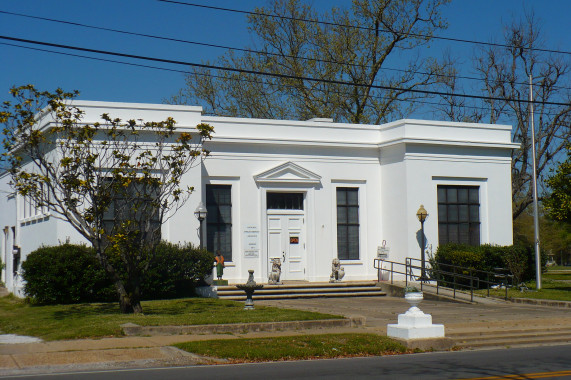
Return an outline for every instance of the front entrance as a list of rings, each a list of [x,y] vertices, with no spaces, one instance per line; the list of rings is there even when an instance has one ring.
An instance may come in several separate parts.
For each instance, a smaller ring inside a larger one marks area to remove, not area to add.
[[[279,258],[282,264],[281,280],[305,280],[305,252],[304,229],[304,214],[270,214],[270,210],[268,210],[267,222],[268,230],[268,249],[269,263],[268,272],[271,272],[271,260],[274,258]]]
[[[268,250],[268,273],[271,272],[271,260],[278,257],[281,261],[281,280],[305,280],[306,264],[305,245],[305,214],[303,208],[303,193],[268,193],[267,216]]]

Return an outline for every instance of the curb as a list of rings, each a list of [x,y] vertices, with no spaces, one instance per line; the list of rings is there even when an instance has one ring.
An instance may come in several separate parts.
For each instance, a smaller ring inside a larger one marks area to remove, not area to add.
[[[571,308],[571,302],[569,301],[546,300],[535,299],[523,298],[513,298],[508,300],[514,303],[531,305],[546,306],[562,308]]]
[[[263,332],[286,331],[308,329],[335,328],[360,327],[365,325],[365,317],[357,316],[352,318],[324,320],[276,322],[243,323],[231,324],[207,325],[171,326],[142,326],[131,323],[121,325],[123,333],[127,336],[178,335],[203,334],[237,333]]]

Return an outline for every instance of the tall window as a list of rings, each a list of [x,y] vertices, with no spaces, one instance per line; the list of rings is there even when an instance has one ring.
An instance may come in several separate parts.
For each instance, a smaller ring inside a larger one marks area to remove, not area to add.
[[[472,245],[480,245],[480,219],[479,186],[444,186],[442,185],[438,187],[438,214],[439,244],[454,243],[458,243]]]
[[[215,252],[219,249],[226,261],[232,261],[232,220],[231,185],[206,185],[206,205],[208,213],[207,216],[207,249],[211,252]]]
[[[338,258],[342,260],[355,260],[359,259],[359,215],[358,188],[337,187],[337,236]]]
[[[141,233],[140,238],[146,241],[160,241],[161,237],[161,216],[157,201],[157,192],[158,190],[157,185],[143,181],[132,181],[126,188],[112,192],[112,202],[106,210],[103,216],[103,227],[108,234],[114,234],[121,231],[121,223],[129,220],[130,226],[126,228],[130,231],[137,231]]]

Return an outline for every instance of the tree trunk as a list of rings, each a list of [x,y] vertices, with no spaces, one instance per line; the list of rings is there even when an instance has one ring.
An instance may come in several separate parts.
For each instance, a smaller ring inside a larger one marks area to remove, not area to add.
[[[116,279],[115,284],[119,298],[119,304],[121,313],[126,314],[142,314],[143,310],[140,301],[140,290],[138,286],[133,287],[132,291],[127,291],[122,281]]]

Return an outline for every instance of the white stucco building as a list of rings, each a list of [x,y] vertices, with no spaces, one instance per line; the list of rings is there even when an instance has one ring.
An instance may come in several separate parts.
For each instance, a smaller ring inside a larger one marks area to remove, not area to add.
[[[209,250],[220,249],[227,260],[224,277],[232,283],[246,280],[249,268],[255,270],[256,281],[267,282],[271,257],[282,258],[282,280],[328,281],[332,259],[338,257],[345,268],[345,280],[375,279],[377,275],[372,262],[384,240],[390,249],[389,260],[404,262],[406,257],[420,258],[419,234],[420,226],[415,214],[422,203],[430,215],[424,226],[427,244],[435,250],[439,242],[461,241],[473,244],[488,243],[507,245],[512,243],[511,180],[510,164],[511,150],[519,146],[511,142],[511,126],[433,121],[401,120],[381,125],[364,125],[335,123],[328,119],[314,119],[306,121],[270,120],[203,116],[201,107],[77,101],[75,105],[85,110],[84,122],[98,122],[102,113],[123,119],[163,120],[171,115],[179,128],[190,129],[202,122],[211,124],[215,128],[214,138],[206,144],[212,155],[186,175],[183,185],[193,185],[196,190],[182,209],[163,226],[162,238],[174,242],[190,241],[198,244],[198,222],[193,213],[200,200],[208,207],[209,215],[204,225]],[[19,265],[29,253],[42,244],[56,244],[61,241],[83,241],[68,223],[52,217],[47,210],[35,208],[10,189],[8,175],[0,176],[0,197],[1,259],[6,265],[2,272],[2,280],[10,290],[18,293],[22,285],[18,275]]]

